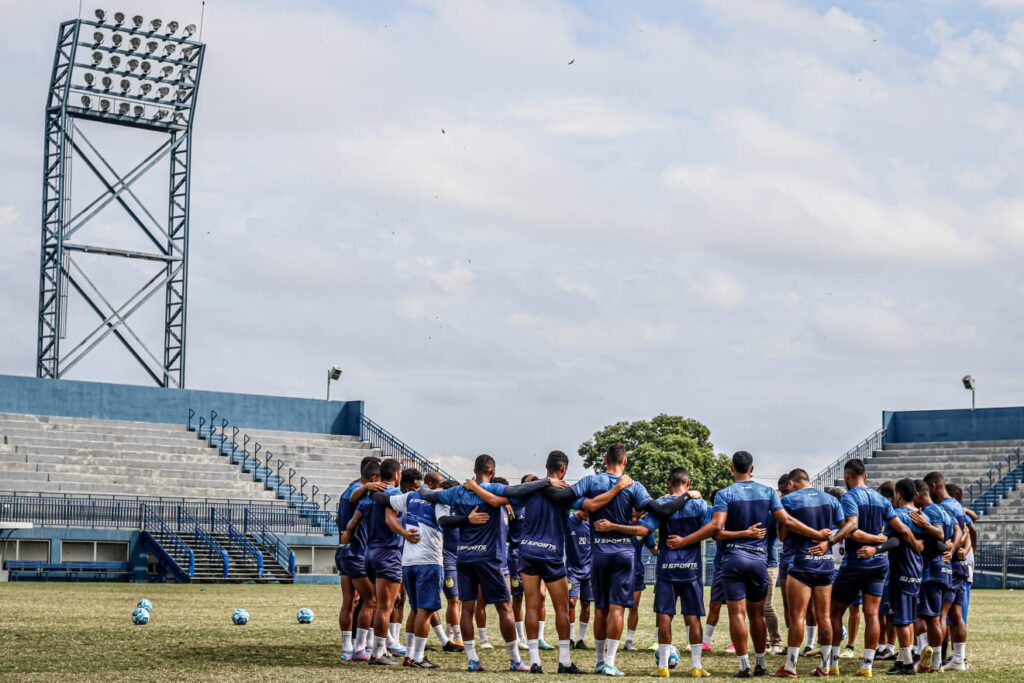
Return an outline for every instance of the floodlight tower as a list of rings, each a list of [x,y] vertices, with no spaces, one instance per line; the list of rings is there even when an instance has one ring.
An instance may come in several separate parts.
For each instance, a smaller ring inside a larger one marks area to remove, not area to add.
[[[37,360],[37,377],[60,379],[105,338],[112,333],[159,386],[184,386],[187,294],[191,134],[205,46],[192,38],[197,28],[190,23],[179,32],[179,22],[154,19],[147,24],[141,15],[127,20],[121,11],[108,18],[104,10],[95,10],[96,20],[80,19],[65,21],[60,26],[46,105]],[[119,174],[82,130],[81,120],[164,133],[159,146],[128,171]],[[157,271],[142,287],[122,301],[108,299],[75,259],[80,252],[118,259],[140,259],[158,264]],[[112,201],[121,207],[154,247],[146,251],[90,245],[74,238],[76,234]],[[128,324],[128,318],[162,290],[165,296],[163,359],[156,357]],[[165,219],[158,219],[133,192],[132,185],[166,158],[170,166]],[[66,336],[68,300],[73,289],[102,322],[68,350],[61,349]],[[71,165],[76,155],[98,179],[104,191],[73,213],[71,206]]]

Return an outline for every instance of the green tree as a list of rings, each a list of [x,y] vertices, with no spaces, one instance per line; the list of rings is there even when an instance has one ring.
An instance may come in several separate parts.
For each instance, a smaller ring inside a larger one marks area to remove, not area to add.
[[[732,484],[728,458],[723,454],[717,454],[710,440],[710,429],[699,421],[684,417],[661,414],[651,419],[632,422],[619,422],[605,427],[594,434],[593,438],[580,445],[578,452],[587,468],[600,472],[605,470],[603,459],[612,443],[622,442],[628,450],[627,474],[644,485],[652,496],[658,497],[667,493],[667,482],[671,469],[680,466],[686,467],[691,474],[692,488],[699,490],[708,498],[713,490]]]

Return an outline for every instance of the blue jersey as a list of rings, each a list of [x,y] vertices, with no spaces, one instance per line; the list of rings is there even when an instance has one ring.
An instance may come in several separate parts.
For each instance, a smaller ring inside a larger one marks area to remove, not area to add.
[[[561,561],[565,554],[565,541],[568,535],[568,519],[565,511],[573,504],[572,499],[562,504],[552,501],[538,491],[518,501],[522,501],[520,508],[523,514],[518,530],[520,535],[518,543],[520,557],[556,561]]]
[[[858,529],[866,533],[877,535],[882,533],[887,525],[896,515],[891,502],[875,490],[861,486],[857,486],[852,488],[843,495],[841,501],[842,510],[845,517],[856,515],[858,519]],[[871,570],[886,567],[889,561],[887,553],[880,553],[868,558],[857,557],[857,551],[865,545],[846,538],[844,564],[851,569],[864,570]]]
[[[967,534],[967,527],[973,526],[973,521],[965,512],[962,505],[955,499],[951,497],[946,497],[940,504],[951,517],[956,525],[960,527],[963,532]],[[954,575],[959,577],[966,578],[969,572],[966,564],[955,555],[953,556],[952,569]]]
[[[791,516],[814,530],[829,529],[835,530],[845,521],[839,501],[834,497],[817,488],[803,488],[794,490],[782,499],[782,506]],[[834,549],[830,548],[826,553],[820,555],[812,554],[809,549],[819,542],[794,532],[788,535],[786,541],[791,546],[793,559],[790,571],[824,575],[831,574],[835,569]]]
[[[362,525],[366,527],[367,537],[366,549],[401,548],[405,538],[389,529],[386,522],[386,512],[388,506],[375,503],[371,495],[367,494],[360,499],[357,509],[361,511],[363,517]],[[393,486],[388,486],[384,492],[387,496],[401,495],[401,491]]]
[[[449,506],[451,515],[460,516],[468,516],[476,507],[478,512],[489,513],[488,522],[483,524],[466,526],[461,530],[458,548],[457,564],[467,564],[491,560],[504,560],[506,556],[504,508],[499,509],[488,505],[476,495],[460,485],[443,491],[438,494],[438,501]],[[480,487],[496,496],[503,496],[506,487],[502,484],[490,483],[479,483]]]
[[[923,570],[922,556],[901,540],[901,545],[890,553],[890,568],[889,577],[890,584],[897,583],[901,592],[915,595],[919,593]],[[901,507],[894,510],[896,515],[908,528],[916,539],[924,541],[925,537],[925,531],[913,522],[908,508]]]
[[[591,573],[591,529],[588,521],[578,519],[574,511],[568,514],[567,526],[569,534],[565,549],[567,569],[583,577],[589,577]]]
[[[526,515],[526,509],[522,499],[517,498],[515,499],[510,499],[510,503],[513,515],[507,519],[507,542],[509,551],[514,554],[518,550],[520,543],[522,531],[523,521]]]
[[[669,548],[667,544],[669,536],[686,536],[699,530],[704,524],[709,507],[703,499],[691,499],[667,519],[660,519],[654,515],[647,515],[641,523],[652,531],[650,537],[658,530],[658,547],[657,566],[658,576],[672,582],[682,582],[702,579],[701,543],[695,543],[685,547],[676,549]],[[667,495],[658,500],[665,502],[673,501],[677,496]]]
[[[729,531],[743,531],[755,524],[766,526],[774,512],[783,508],[775,489],[754,481],[743,481],[734,483],[718,492],[715,498],[714,512],[727,512],[727,518],[723,529]],[[737,553],[759,555],[767,559],[767,543],[765,538],[759,539],[742,539],[726,542],[722,553],[724,562],[730,556]]]
[[[592,523],[603,518],[620,525],[632,525],[632,510],[642,508],[652,499],[645,487],[638,482],[634,482],[630,487],[619,492],[606,506],[591,515]],[[599,532],[594,528],[593,535],[593,552],[597,554],[627,554],[633,551],[633,537],[615,532]],[[614,488],[620,477],[606,473],[586,475],[572,486],[573,490],[577,497],[593,498]]]
[[[344,531],[357,509],[357,504],[352,504],[351,497],[354,492],[363,486],[362,482],[357,480],[351,483],[343,493],[338,505],[337,524],[339,531]],[[366,526],[360,523],[351,535],[349,542],[350,552],[355,551],[360,554],[366,545]]]
[[[934,539],[930,538],[926,541],[924,551],[922,555],[923,565],[922,581],[940,583],[947,587],[951,585],[952,569],[950,563],[945,562]],[[930,524],[941,527],[943,531],[943,540],[949,542],[953,536],[954,521],[943,506],[931,503],[922,510]]]
[[[767,552],[767,564],[768,568],[775,568],[779,566],[779,553],[781,544],[778,539],[778,526],[777,521],[772,516],[767,526],[766,542]]]

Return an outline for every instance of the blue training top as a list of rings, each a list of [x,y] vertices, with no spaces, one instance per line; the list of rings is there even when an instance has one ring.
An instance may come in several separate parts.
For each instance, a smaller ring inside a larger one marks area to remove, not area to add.
[[[813,529],[837,529],[845,520],[839,500],[818,488],[803,488],[792,491],[782,499],[782,506],[791,516]],[[790,571],[824,575],[830,575],[835,569],[834,548],[829,548],[827,552],[819,555],[810,553],[810,548],[819,542],[797,533],[791,531],[785,542],[791,546],[793,559]]]
[[[847,517],[854,515],[858,516],[858,529],[870,534],[881,534],[889,521],[893,519],[896,515],[891,502],[875,490],[862,486],[857,486],[852,488],[842,496],[841,503],[843,514]],[[887,567],[889,560],[887,553],[880,553],[868,558],[857,557],[857,551],[865,545],[848,538],[845,541],[844,564],[852,570],[872,570]]]
[[[362,525],[367,527],[367,550],[388,548],[395,549],[400,549],[404,542],[404,538],[390,529],[386,522],[386,512],[388,506],[376,504],[371,495],[367,494],[360,499],[357,509],[361,511],[363,516]],[[387,496],[401,495],[401,491],[393,486],[388,486],[384,492]]]
[[[606,519],[618,525],[632,525],[632,510],[642,508],[651,498],[645,487],[638,482],[634,482],[630,487],[619,492],[606,506],[591,515],[592,529],[593,523],[601,519]],[[615,532],[599,532],[593,529],[593,554],[627,554],[633,551],[633,537]],[[577,497],[593,498],[614,488],[620,477],[606,473],[586,475],[571,487]]]
[[[953,519],[956,524],[961,527],[962,531],[966,533],[968,527],[973,526],[974,523],[970,516],[966,515],[963,506],[955,499],[951,497],[946,497],[940,504]],[[952,570],[954,575],[965,579],[969,574],[966,563],[954,556],[952,564]]]
[[[574,503],[574,499],[569,499],[564,502],[557,502],[550,500],[541,492],[536,492],[524,498],[516,498],[509,502],[523,501],[520,508],[524,516],[519,520],[519,535],[518,544],[520,557],[561,562],[565,554],[565,542],[568,535],[568,520],[566,512]]]
[[[658,530],[658,548],[657,565],[658,577],[673,582],[700,580],[702,575],[701,543],[696,543],[677,549],[670,549],[667,544],[669,536],[685,536],[697,531],[704,525],[709,507],[703,499],[691,499],[667,519],[660,519],[654,515],[648,515],[640,522],[651,530],[651,534]],[[665,502],[669,502],[675,499],[675,495],[667,495],[658,500]]]
[[[946,587],[951,587],[952,569],[951,564],[944,561],[935,541],[930,536],[925,544],[925,548],[922,555],[923,567],[922,581],[938,583]],[[953,538],[954,520],[943,507],[934,503],[930,503],[921,511],[932,525],[940,526],[943,531],[943,540],[948,542]]]
[[[568,570],[584,577],[589,577],[591,573],[591,532],[589,521],[577,519],[575,511],[569,511],[567,524],[569,534],[565,548],[566,561]]]
[[[755,524],[766,526],[773,513],[782,508],[777,491],[769,486],[751,480],[737,482],[719,491],[715,496],[714,513],[725,512],[727,516],[724,529],[728,531],[743,531]],[[726,542],[722,555],[724,561],[730,556],[739,553],[748,555],[755,554],[767,557],[767,538],[758,539],[742,539]]]
[[[460,485],[440,492],[437,497],[438,501],[449,506],[451,516],[467,516],[476,508],[481,512],[490,514],[486,523],[478,525],[469,525],[461,529],[457,554],[457,564],[464,564],[505,559],[505,532],[504,507],[500,509],[488,505],[480,498]],[[480,487],[497,496],[503,496],[506,487],[502,484],[490,483],[479,483]]]
[[[915,595],[919,593],[923,570],[922,556],[901,540],[899,547],[890,552],[890,570],[889,577],[890,585],[896,582],[901,592],[908,594]],[[896,515],[910,530],[917,539],[922,541],[926,538],[924,530],[913,522],[908,507],[895,508]],[[891,529],[887,535],[893,534]]]
[[[358,504],[353,504],[351,500],[352,493],[363,486],[361,481],[357,480],[350,483],[342,495],[338,505],[337,524],[339,531],[344,531],[356,511]],[[350,552],[361,554],[366,545],[367,527],[360,523],[351,534],[348,547]]]

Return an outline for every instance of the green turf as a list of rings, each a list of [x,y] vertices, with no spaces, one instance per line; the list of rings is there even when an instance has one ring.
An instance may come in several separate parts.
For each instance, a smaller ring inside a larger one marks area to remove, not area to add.
[[[435,672],[404,670],[400,667],[372,668],[364,664],[340,664],[337,659],[340,643],[337,627],[338,588],[330,586],[273,586],[17,583],[0,585],[0,680],[118,681],[122,680],[207,681],[313,681],[336,680],[383,681],[391,679],[452,681],[524,679],[529,675],[507,673],[507,654],[500,648],[483,654],[491,674],[466,674],[464,655],[427,653],[444,668]],[[972,596],[971,627],[968,657],[974,668],[962,674],[944,674],[940,677],[968,681],[1024,680],[1019,645],[1024,619],[1024,599],[1015,592],[977,591]],[[727,643],[726,620],[723,614],[723,630],[715,635],[716,654],[705,657],[705,666],[718,678],[729,677],[736,670],[735,658],[719,653]],[[654,656],[646,652],[620,654],[618,664],[629,677],[648,677]],[[144,627],[133,626],[130,614],[138,598],[149,597],[155,605],[152,622]],[[649,590],[642,603],[640,633],[643,646],[649,645],[653,624]],[[243,606],[251,613],[251,622],[242,628],[231,625],[230,611]],[[312,607],[318,618],[311,626],[298,626],[294,616],[300,607]],[[593,667],[593,652],[573,653],[580,667]],[[557,670],[556,652],[542,654],[546,671]],[[687,676],[689,659],[686,653],[673,678]],[[501,640],[493,611],[489,618],[492,640]],[[806,678],[814,662],[801,661],[800,674]],[[858,660],[842,660],[843,669],[853,672]],[[547,626],[547,640],[556,641],[553,622]],[[769,669],[779,667],[782,657],[769,657]],[[876,677],[883,674],[889,663],[876,664]],[[675,630],[680,642],[685,635],[681,626]]]

